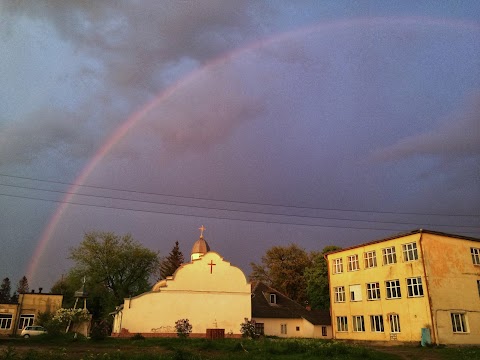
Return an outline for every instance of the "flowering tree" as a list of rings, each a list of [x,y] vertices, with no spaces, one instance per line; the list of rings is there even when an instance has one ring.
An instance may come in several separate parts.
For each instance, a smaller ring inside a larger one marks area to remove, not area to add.
[[[245,320],[241,325],[240,332],[242,333],[242,337],[244,337],[254,339],[259,337],[261,335],[257,332],[255,324],[255,320],[250,320],[246,317]]]
[[[190,324],[188,319],[180,319],[175,322],[175,326],[177,333],[178,337],[185,338],[189,336],[189,335],[192,331],[192,325]]]
[[[85,309],[62,308],[58,309],[52,319],[59,322],[63,324],[72,323],[77,323],[90,320],[90,313]]]

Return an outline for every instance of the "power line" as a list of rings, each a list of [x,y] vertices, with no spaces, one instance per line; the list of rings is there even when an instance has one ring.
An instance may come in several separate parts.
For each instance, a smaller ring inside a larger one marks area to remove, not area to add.
[[[17,198],[58,203],[63,203],[82,206],[110,209],[129,211],[145,213],[160,214],[181,216],[190,217],[237,221],[257,223],[277,224],[288,225],[314,227],[347,229],[368,230],[391,231],[405,231],[405,229],[393,229],[361,227],[347,226],[325,225],[302,223],[285,222],[269,220],[263,220],[243,219],[226,217],[222,216],[196,215],[172,212],[151,210],[137,209],[125,207],[103,205],[99,205],[68,201],[56,200],[40,198],[36,198],[25,196],[0,193],[0,196],[4,196]],[[475,232],[469,231],[461,231],[464,233],[478,233],[476,230]],[[451,225],[452,228],[457,226]]]
[[[303,206],[268,203],[251,202],[235,200],[230,200],[211,198],[167,194],[163,193],[145,192],[133,190],[98,186],[94,185],[78,184],[49,180],[35,178],[10,175],[0,173],[0,176],[11,178],[35,181],[72,186],[76,186],[86,188],[91,188],[95,189],[125,192],[129,192],[133,194],[137,194],[163,196],[177,198],[219,202],[239,204],[250,205],[289,208],[303,210],[330,211],[347,212],[370,213],[404,215],[438,216],[451,217],[479,217],[479,214],[452,214],[430,213],[406,212],[385,211],[371,210],[359,210],[335,208],[323,208]]]
[[[306,219],[316,219],[340,221],[345,221],[369,223],[391,224],[398,225],[409,225],[442,227],[453,226],[451,225],[422,223],[390,221],[370,220],[357,219],[333,217],[289,214],[274,212],[270,212],[247,210],[232,209],[221,207],[217,207],[193,205],[187,205],[174,203],[155,201],[131,199],[130,198],[96,195],[74,192],[38,188],[18,185],[2,184],[0,182],[0,186],[4,186],[16,188],[47,192],[90,197],[102,199],[127,201],[139,203],[161,205],[165,205],[198,209],[202,209],[255,214],[279,216],[292,217]],[[480,228],[480,226],[462,225],[454,225],[457,228]]]

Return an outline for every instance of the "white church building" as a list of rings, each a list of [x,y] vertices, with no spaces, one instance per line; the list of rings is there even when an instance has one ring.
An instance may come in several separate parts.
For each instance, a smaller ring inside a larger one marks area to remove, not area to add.
[[[191,337],[204,337],[209,333],[220,333],[227,337],[241,337],[240,324],[251,317],[251,286],[242,270],[226,261],[216,252],[210,250],[209,246],[203,236],[203,227],[202,225],[200,237],[192,246],[191,261],[180,266],[173,275],[156,283],[150,291],[131,298],[125,299],[123,304],[115,310],[112,336],[127,337],[140,334],[146,337],[161,336],[177,336],[175,328],[175,322],[180,319],[188,319],[192,327]]]

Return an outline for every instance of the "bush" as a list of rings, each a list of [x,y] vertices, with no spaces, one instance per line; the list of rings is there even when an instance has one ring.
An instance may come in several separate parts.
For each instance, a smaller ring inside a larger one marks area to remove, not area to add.
[[[180,319],[175,322],[175,326],[178,337],[185,338],[189,336],[189,335],[192,331],[192,325],[190,324],[188,319]]]
[[[257,332],[254,320],[248,320],[246,317],[245,320],[241,325],[240,331],[243,337],[254,339],[259,337],[261,335]]]

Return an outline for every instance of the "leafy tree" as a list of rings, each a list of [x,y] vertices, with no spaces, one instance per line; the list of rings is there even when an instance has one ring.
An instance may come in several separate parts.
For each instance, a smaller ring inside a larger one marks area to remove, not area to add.
[[[168,276],[171,276],[184,262],[184,258],[183,254],[180,250],[178,241],[176,241],[173,248],[169,254],[162,262],[160,269],[160,275],[163,280]]]
[[[0,286],[0,303],[2,304],[6,304],[11,302],[11,284],[10,280],[8,277],[4,278],[1,285]]]
[[[329,309],[330,305],[330,299],[329,284],[327,263],[324,257],[325,254],[329,252],[341,249],[340,247],[334,246],[325,246],[321,253],[312,254],[312,264],[306,269],[305,274],[307,295],[311,306],[314,309]]]
[[[253,271],[249,279],[261,281],[283,293],[292,299],[300,303],[304,303],[307,299],[306,284],[304,275],[305,269],[311,265],[311,256],[303,249],[294,244],[287,246],[275,246],[269,249],[262,258],[262,264],[250,263]]]
[[[158,266],[159,262],[158,253],[151,251],[135,241],[130,234],[119,236],[110,232],[89,232],[84,235],[84,239],[78,247],[72,249],[70,257],[75,263],[70,275],[72,280],[81,279],[84,275],[88,279],[87,286],[88,291],[98,296],[92,298],[93,303],[98,302],[97,306],[103,314],[112,310],[113,306],[122,303],[125,297],[137,295],[148,290],[150,286],[148,281],[151,275]],[[99,315],[92,310],[93,316]],[[82,283],[77,283],[79,289]]]

